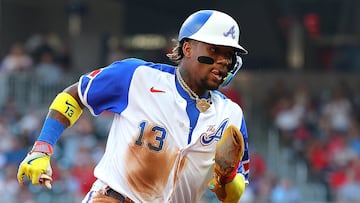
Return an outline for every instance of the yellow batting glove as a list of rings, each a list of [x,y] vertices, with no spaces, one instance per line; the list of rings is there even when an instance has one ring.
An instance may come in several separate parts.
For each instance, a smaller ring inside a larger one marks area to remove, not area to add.
[[[243,176],[238,174],[237,174],[233,180],[232,182],[226,184],[225,186],[225,190],[226,196],[222,203],[238,203],[245,189],[245,181]]]
[[[52,153],[52,148],[49,144],[41,142],[36,142],[32,151],[28,153],[28,154],[25,158],[21,163],[18,170],[17,177],[19,184],[23,185],[24,181],[23,177],[24,175],[31,181],[33,185],[44,185],[47,189],[51,189],[51,185],[50,181],[52,181],[52,171],[50,163],[50,156]],[[47,153],[38,151],[40,149],[49,153]]]
[[[218,183],[218,182],[214,177],[208,184],[209,189],[213,191],[216,195],[219,200],[223,203],[238,203],[245,189],[245,180],[242,174],[236,174],[236,175],[232,181],[224,185]]]
[[[209,189],[216,194],[217,198],[224,203],[237,203],[244,191],[245,187],[245,180],[242,174],[238,174],[237,171],[239,165],[244,154],[245,145],[242,133],[239,130],[236,126],[232,125],[226,128],[221,138],[218,142],[216,146],[215,156],[214,161],[214,175],[212,179],[208,184]]]

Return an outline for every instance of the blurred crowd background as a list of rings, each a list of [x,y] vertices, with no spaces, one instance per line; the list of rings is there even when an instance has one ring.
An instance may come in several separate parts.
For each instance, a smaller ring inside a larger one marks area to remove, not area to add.
[[[360,202],[360,19],[360,0],[255,0],[249,1],[233,0],[219,1],[199,0],[195,1],[179,0],[168,1],[112,0],[64,0],[52,1],[0,0],[0,180],[1,202],[16,203],[79,203],[94,181],[92,171],[103,152],[107,134],[112,120],[112,115],[107,113],[94,118],[87,110],[72,128],[66,130],[56,146],[52,161],[54,183],[51,191],[26,183],[25,187],[20,187],[16,179],[17,167],[39,134],[50,103],[57,93],[79,79],[80,74],[105,66],[113,61],[129,57],[136,57],[159,63],[170,63],[165,55],[173,45],[171,40],[175,38],[183,20],[191,13],[199,9],[217,9],[227,12],[238,21],[241,29],[241,44],[249,50],[249,55],[243,57],[244,65],[230,86],[220,90],[243,108],[247,120],[251,157],[250,182],[240,203],[351,203]],[[218,202],[212,193],[207,191],[201,202]]]

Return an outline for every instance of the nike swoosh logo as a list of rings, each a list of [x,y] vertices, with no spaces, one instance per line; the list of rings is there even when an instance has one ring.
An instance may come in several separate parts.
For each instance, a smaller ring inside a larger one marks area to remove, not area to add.
[[[38,157],[33,159],[32,159],[27,162],[28,165],[29,163],[29,165],[34,161],[42,157]]]
[[[68,102],[68,100],[65,101],[66,105],[70,106],[76,109],[75,106]]]
[[[157,89],[156,89],[153,87],[151,87],[150,90],[150,92],[155,93],[164,93],[165,91]]]

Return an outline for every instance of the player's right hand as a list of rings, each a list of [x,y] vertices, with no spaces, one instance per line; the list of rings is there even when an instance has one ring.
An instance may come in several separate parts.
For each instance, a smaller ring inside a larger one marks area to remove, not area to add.
[[[50,163],[50,155],[40,152],[30,152],[21,163],[18,170],[17,177],[19,184],[22,185],[24,184],[24,178],[23,180],[24,175],[30,180],[33,185],[42,185],[48,189],[51,189],[52,171]]]

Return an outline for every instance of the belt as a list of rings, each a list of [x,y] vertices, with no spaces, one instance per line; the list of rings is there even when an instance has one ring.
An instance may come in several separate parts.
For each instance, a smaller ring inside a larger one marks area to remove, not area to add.
[[[133,201],[129,198],[121,194],[109,187],[106,190],[105,195],[113,198],[120,201],[122,203],[134,203],[134,201]]]

